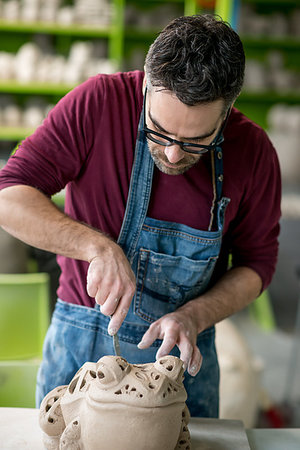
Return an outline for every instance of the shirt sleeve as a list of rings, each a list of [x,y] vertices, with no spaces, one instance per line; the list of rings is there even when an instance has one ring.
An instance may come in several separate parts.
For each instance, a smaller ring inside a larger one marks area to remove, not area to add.
[[[95,86],[96,81],[94,77],[77,87],[60,100],[47,116],[42,125],[37,128],[35,132],[21,143],[14,155],[10,157],[7,163],[0,173],[0,189],[10,186],[23,184],[33,186],[49,196],[53,195],[65,187],[67,183],[75,179],[79,174],[88,156],[95,130],[95,117],[100,123],[101,117],[101,102],[99,98],[99,82]]]
[[[251,173],[247,180],[247,184],[244,191],[237,215],[230,225],[229,233],[231,246],[232,260],[233,267],[244,266],[250,267],[260,275],[263,285],[263,290],[268,286],[274,273],[277,260],[278,250],[278,237],[280,228],[279,221],[281,213],[280,207],[281,201],[281,180],[279,163],[275,149],[264,131],[260,130],[253,142],[254,147],[251,164]]]

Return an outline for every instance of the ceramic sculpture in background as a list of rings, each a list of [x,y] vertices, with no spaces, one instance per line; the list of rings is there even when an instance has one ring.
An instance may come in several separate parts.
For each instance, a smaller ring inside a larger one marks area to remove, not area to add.
[[[179,358],[172,356],[165,356],[152,363],[138,365],[130,364],[123,358],[115,356],[104,356],[96,363],[86,362],[76,374],[68,386],[60,386],[49,392],[42,402],[40,409],[40,426],[44,433],[44,447],[49,450],[63,449],[74,450],[163,450],[190,450],[190,436],[187,425],[190,417],[185,401],[187,396],[183,383],[183,363]]]

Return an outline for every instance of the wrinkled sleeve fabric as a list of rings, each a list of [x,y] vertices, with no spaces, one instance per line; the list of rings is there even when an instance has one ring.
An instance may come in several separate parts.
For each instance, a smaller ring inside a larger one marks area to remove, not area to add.
[[[91,145],[91,138],[94,134],[94,123],[92,119],[96,115],[100,121],[101,115],[101,105],[99,87],[99,81],[96,88],[96,79],[92,78],[73,90],[60,100],[56,106],[51,110],[41,126],[37,128],[35,132],[21,143],[14,155],[10,157],[7,163],[0,173],[0,189],[15,185],[28,185],[36,188],[49,196],[53,195],[65,187],[67,183],[75,179],[78,175],[88,156]]]
[[[245,177],[246,181],[237,214],[229,227],[230,243],[233,267],[245,266],[251,268],[258,273],[262,280],[264,290],[270,283],[275,270],[278,252],[278,237],[280,229],[279,221],[281,213],[280,207],[281,201],[281,179],[279,163],[275,149],[264,131],[260,129],[252,141],[253,146],[249,161],[245,160],[242,164],[244,173],[248,170],[251,176]]]

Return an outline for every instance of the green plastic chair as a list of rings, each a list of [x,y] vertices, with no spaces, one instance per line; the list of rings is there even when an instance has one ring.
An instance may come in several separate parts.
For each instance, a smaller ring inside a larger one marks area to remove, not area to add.
[[[40,364],[40,360],[22,360],[20,361],[0,361],[0,407],[14,407],[35,408],[35,392],[37,372]]]
[[[43,342],[49,323],[49,276],[45,273],[27,273],[25,274],[0,274],[0,360],[15,360],[33,358],[41,358]]]

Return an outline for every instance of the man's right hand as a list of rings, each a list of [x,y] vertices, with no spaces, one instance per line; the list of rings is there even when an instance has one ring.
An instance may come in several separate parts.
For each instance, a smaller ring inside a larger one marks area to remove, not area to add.
[[[91,259],[87,275],[87,289],[88,295],[94,298],[97,303],[101,306],[100,311],[107,316],[113,316],[109,325],[108,332],[112,335],[117,332],[125,318],[129,309],[136,287],[135,276],[127,259],[121,247],[107,237],[107,244],[104,251]]]

